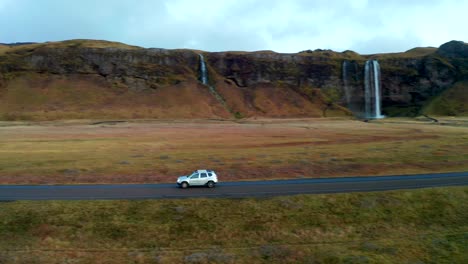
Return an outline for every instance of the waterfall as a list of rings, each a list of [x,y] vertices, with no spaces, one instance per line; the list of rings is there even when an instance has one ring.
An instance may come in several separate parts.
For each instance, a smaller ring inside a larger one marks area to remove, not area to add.
[[[199,54],[200,64],[200,80],[202,84],[208,87],[210,92],[217,100],[228,112],[232,113],[232,108],[231,110],[224,99],[213,86],[208,83],[208,74],[206,65],[203,54]]]
[[[384,118],[381,114],[381,91],[380,84],[381,86],[380,77],[380,66],[377,60],[373,61],[374,82],[374,86],[375,104],[375,113],[374,117],[377,118]]]
[[[366,61],[365,65],[364,74],[364,108],[365,118],[370,117],[371,109],[371,91],[370,74],[369,70],[370,66],[370,61]]]
[[[380,68],[379,64],[377,60],[369,60],[365,62],[364,77],[364,110],[366,118],[384,118],[381,114],[381,103],[380,72]]]
[[[348,107],[350,107],[351,98],[350,91],[348,76],[348,70],[349,62],[345,60],[342,65],[342,71],[343,85],[345,96],[346,102]]]
[[[203,85],[208,85],[208,75],[204,58],[205,57],[201,54],[199,54],[200,62],[200,75],[201,73],[200,79]]]

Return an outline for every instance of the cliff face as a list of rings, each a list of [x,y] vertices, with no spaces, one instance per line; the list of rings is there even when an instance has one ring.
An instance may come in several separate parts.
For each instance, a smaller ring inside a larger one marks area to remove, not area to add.
[[[197,76],[198,58],[194,52],[183,50],[144,49],[115,43],[88,41],[68,41],[59,43],[35,44],[0,50],[0,118],[9,120],[26,119],[109,118],[195,118],[218,117],[226,118],[231,115],[213,98],[204,86],[198,83]]]
[[[467,45],[461,42],[451,42],[442,46],[439,50],[434,48],[417,48],[404,53],[367,55],[362,56],[352,52],[336,53],[329,51],[312,51],[295,54],[255,53],[242,54],[226,53],[213,53],[208,56],[209,63],[218,74],[233,81],[239,87],[251,87],[261,84],[268,84],[274,86],[279,84],[286,84],[293,89],[299,90],[304,87],[320,88],[329,99],[358,113],[362,112],[364,103],[364,65],[367,60],[374,59],[379,61],[381,69],[381,81],[383,113],[387,115],[408,115],[417,114],[425,103],[459,81],[467,78],[466,67],[467,55],[463,53]],[[446,47],[457,50],[464,50],[449,55]],[[349,95],[346,95],[345,87],[349,88]],[[459,64],[466,68],[455,66]],[[456,48],[450,47],[455,44]]]
[[[146,49],[111,42],[76,40],[54,43],[32,44],[16,46],[0,46],[0,119],[29,119],[132,117],[172,118],[270,116],[279,117],[348,115],[347,107],[357,113],[361,110],[363,94],[363,73],[365,60],[377,59],[381,67],[383,113],[389,115],[418,113],[427,101],[449,88],[457,82],[467,78],[468,66],[467,44],[454,41],[443,45],[439,48],[418,48],[402,53],[369,55],[363,56],[350,51],[339,53],[327,50],[307,51],[295,54],[281,54],[268,51],[254,52],[221,52],[213,53],[185,50]],[[200,83],[200,53],[204,54],[208,71],[208,79],[211,89]]]
[[[162,86],[170,85],[194,76],[198,61],[193,52],[187,51],[172,51],[160,49],[118,48],[112,47],[98,48],[88,47],[82,44],[78,45],[51,46],[46,45],[32,45],[5,51],[0,63],[0,71],[4,74],[19,74],[29,72],[42,73],[58,75],[78,74],[89,75],[95,74],[103,77],[111,83],[116,82],[126,85],[132,90],[155,89]]]

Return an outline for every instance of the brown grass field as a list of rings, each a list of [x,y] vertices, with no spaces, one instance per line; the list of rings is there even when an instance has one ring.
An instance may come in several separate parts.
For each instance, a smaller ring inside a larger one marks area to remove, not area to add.
[[[89,120],[42,122],[0,122],[0,184],[125,183],[144,183],[173,182],[176,176],[186,174],[198,168],[209,168],[217,171],[222,181],[314,177],[357,176],[460,171],[468,171],[468,130],[466,118],[452,119],[446,118],[437,123],[414,119],[386,119],[368,122],[345,119],[250,119],[238,121],[204,120],[138,120],[119,122],[102,122]]]

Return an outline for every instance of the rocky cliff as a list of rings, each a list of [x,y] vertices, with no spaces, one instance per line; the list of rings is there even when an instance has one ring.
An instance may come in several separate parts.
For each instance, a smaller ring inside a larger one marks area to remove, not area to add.
[[[339,53],[328,50],[305,51],[294,54],[282,54],[269,51],[249,52],[217,52],[213,53],[191,50],[146,49],[112,42],[83,40],[10,46],[0,45],[0,118],[10,120],[19,119],[102,118],[220,118],[260,116],[275,117],[325,116],[350,115],[349,108],[358,115],[361,110],[363,94],[363,68],[366,60],[377,59],[381,67],[381,78],[383,115],[414,115],[421,112],[426,104],[455,84],[466,80],[468,76],[468,45],[462,42],[452,41],[437,48],[416,48],[403,53],[362,55],[349,51]],[[203,85],[199,82],[200,74],[200,59],[199,54],[203,54],[206,61],[209,85]],[[350,94],[345,96],[345,87]]]

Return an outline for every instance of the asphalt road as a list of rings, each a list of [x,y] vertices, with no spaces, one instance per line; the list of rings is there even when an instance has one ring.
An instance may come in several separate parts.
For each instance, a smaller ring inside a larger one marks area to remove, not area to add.
[[[273,196],[299,194],[339,193],[350,192],[362,192],[421,188],[445,186],[455,186],[468,185],[468,172],[453,173],[387,176],[367,177],[319,178],[296,179],[290,180],[257,181],[235,182],[222,182],[212,189],[201,187],[181,189],[174,184],[133,184],[111,185],[11,185],[0,185],[0,201],[27,200],[80,200],[135,199],[161,199],[207,197],[221,197],[228,198]]]

